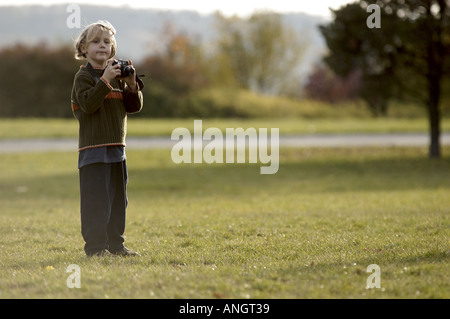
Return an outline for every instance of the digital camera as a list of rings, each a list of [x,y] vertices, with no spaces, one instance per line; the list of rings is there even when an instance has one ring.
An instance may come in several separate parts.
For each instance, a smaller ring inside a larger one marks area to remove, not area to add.
[[[120,78],[121,77],[127,77],[134,74],[134,69],[133,69],[128,61],[122,60],[118,59],[120,60],[114,60],[113,64],[112,64],[113,66],[117,64],[119,64],[121,72]]]

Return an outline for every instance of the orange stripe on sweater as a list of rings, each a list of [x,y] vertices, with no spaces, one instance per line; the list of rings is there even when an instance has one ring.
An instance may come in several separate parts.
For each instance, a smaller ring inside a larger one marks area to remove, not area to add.
[[[109,99],[123,99],[123,93],[121,92],[113,92],[115,91],[111,92],[104,98]],[[81,109],[74,103],[71,104],[72,110],[73,111],[75,111]]]
[[[122,99],[123,97],[123,93],[121,92],[115,92],[113,91],[109,93],[105,98],[110,99]]]
[[[125,148],[126,144],[124,143],[107,143],[109,144],[104,144],[88,146],[81,148],[78,149],[79,153],[80,152],[84,150],[90,149],[103,147],[108,146],[124,146]]]

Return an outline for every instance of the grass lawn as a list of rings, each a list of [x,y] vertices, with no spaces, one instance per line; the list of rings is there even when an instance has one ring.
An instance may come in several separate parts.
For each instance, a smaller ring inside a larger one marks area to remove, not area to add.
[[[280,134],[348,133],[381,133],[404,132],[429,132],[428,121],[424,118],[361,118],[357,119],[350,117],[348,118],[327,118],[313,119],[291,118],[267,119],[203,119],[203,128],[216,127],[223,131],[227,128],[234,128],[241,127],[245,129],[250,127],[257,128],[280,128]],[[78,137],[78,123],[76,119],[0,119],[0,139],[13,138]],[[192,130],[194,125],[194,119],[143,119],[130,116],[128,120],[128,136],[170,136],[174,128],[185,127]],[[441,125],[442,131],[450,131],[450,118],[443,118]]]
[[[15,154],[0,155],[0,298],[302,298],[450,298],[449,279],[450,147],[443,148],[445,158],[439,161],[428,161],[426,149],[413,148],[315,149],[280,149],[280,171],[275,175],[259,175],[259,165],[233,164],[211,165],[174,165],[170,159],[170,150],[128,151],[129,183],[129,204],[126,237],[126,245],[142,254],[137,258],[85,258],[80,230],[77,153]],[[381,269],[381,289],[366,289],[367,267],[376,263]],[[66,270],[70,264],[78,264],[81,270],[81,289],[69,289],[65,283],[69,275]]]

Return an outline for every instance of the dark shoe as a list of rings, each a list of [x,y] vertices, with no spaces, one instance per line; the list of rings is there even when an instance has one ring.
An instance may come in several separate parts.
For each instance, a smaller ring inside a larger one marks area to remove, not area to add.
[[[103,257],[114,256],[107,250],[106,249],[96,252],[94,252],[86,253],[87,257]]]
[[[109,252],[113,255],[127,257],[140,256],[140,254],[132,250],[125,247],[124,247],[119,250],[115,251],[111,251]]]

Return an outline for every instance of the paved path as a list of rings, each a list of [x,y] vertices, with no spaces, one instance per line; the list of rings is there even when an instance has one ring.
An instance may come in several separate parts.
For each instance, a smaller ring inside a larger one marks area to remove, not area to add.
[[[376,146],[413,147],[429,146],[429,135],[422,133],[390,133],[386,134],[325,134],[303,135],[279,136],[279,147],[294,147],[298,148],[319,147],[353,147]],[[77,138],[37,138],[35,139],[8,139],[0,140],[0,154],[5,153],[30,152],[65,151],[77,151]],[[127,140],[127,149],[170,149],[178,141],[171,141],[169,137],[155,137],[141,138],[129,137]],[[441,145],[450,145],[450,132],[441,134]],[[205,141],[204,145],[210,142]]]

